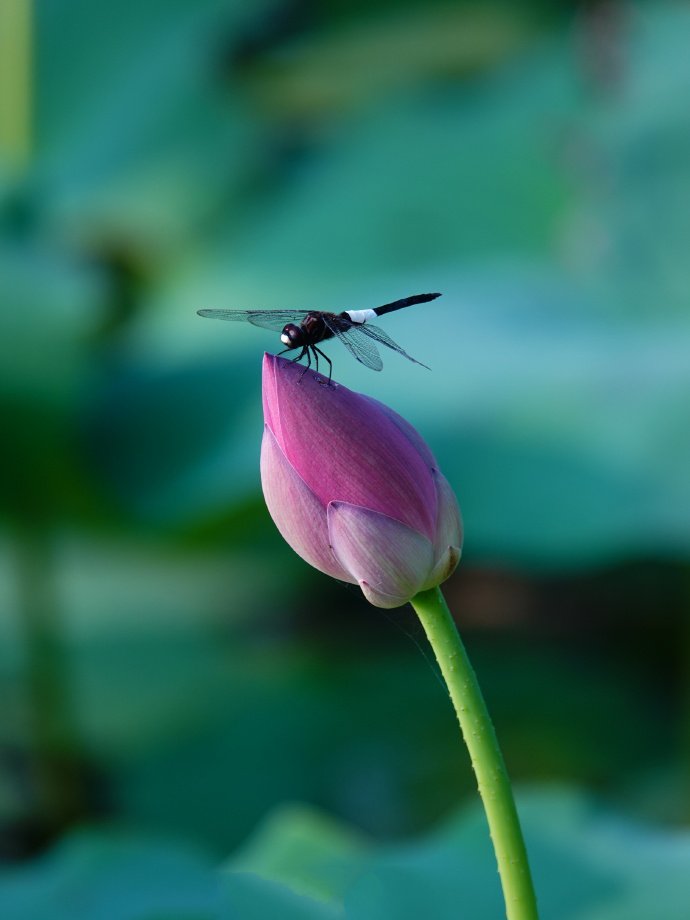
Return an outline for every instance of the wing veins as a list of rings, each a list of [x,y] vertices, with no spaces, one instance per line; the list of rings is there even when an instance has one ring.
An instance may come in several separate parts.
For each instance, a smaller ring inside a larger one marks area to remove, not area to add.
[[[237,310],[215,309],[204,309],[196,311],[200,316],[227,321],[245,321],[259,327],[275,331],[281,331],[286,324],[293,322],[300,324],[310,311],[306,310]]]
[[[353,327],[358,331],[379,343],[384,345],[400,354],[412,362],[429,369],[430,368],[410,355],[400,346],[383,330],[379,327],[366,322],[366,324],[357,324]]]
[[[324,322],[334,335],[337,340],[341,341],[348,351],[363,365],[375,371],[380,371],[384,365],[374,342],[362,338],[356,334],[361,327],[342,317],[335,316],[333,317],[324,317]]]

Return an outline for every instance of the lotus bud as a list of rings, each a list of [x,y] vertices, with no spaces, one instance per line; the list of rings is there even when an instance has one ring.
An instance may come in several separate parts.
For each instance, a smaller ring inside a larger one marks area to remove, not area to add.
[[[462,543],[462,526],[457,500],[425,442],[410,424],[382,403],[339,385],[328,385],[325,378],[284,359],[266,353],[263,364],[263,401],[265,425],[261,453],[261,477],[266,504],[282,536],[303,559],[319,570],[342,581],[359,585],[370,603],[387,609],[403,605],[419,592],[437,586],[448,578],[459,562]]]

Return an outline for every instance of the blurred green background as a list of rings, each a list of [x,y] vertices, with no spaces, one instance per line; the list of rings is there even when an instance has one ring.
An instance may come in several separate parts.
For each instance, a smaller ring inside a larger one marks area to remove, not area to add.
[[[642,827],[660,826],[682,841],[690,818],[690,112],[690,4],[667,2],[395,2],[391,0],[143,0],[101,4],[78,0],[0,0],[0,852],[6,867],[25,863],[82,826],[118,828],[141,839],[179,839],[218,860],[237,850],[276,807],[302,801],[374,844],[388,845],[428,832],[474,798],[474,782],[450,707],[411,610],[375,610],[355,591],[311,570],[281,541],[263,505],[257,466],[262,432],[260,362],[263,350],[279,350],[273,333],[200,320],[197,307],[360,309],[424,290],[443,291],[443,299],[391,316],[385,329],[433,373],[388,354],[380,376],[356,364],[336,342],[329,348],[338,381],[386,402],[420,429],[459,496],[466,527],[465,556],[446,593],[484,688],[511,773],[521,787],[578,789]],[[544,810],[557,829],[561,804]]]

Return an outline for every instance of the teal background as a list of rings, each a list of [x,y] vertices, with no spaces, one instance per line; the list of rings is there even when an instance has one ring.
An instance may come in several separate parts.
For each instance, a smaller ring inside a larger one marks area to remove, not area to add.
[[[20,48],[22,9],[31,19],[29,59],[5,54],[0,70],[0,701],[0,900],[12,917],[60,917],[55,893],[77,884],[93,916],[219,916],[213,867],[228,859],[236,871],[229,916],[416,917],[414,904],[435,904],[436,915],[496,916],[498,890],[488,851],[481,874],[453,834],[485,847],[467,756],[425,640],[409,608],[384,612],[306,566],[280,539],[262,503],[259,478],[261,353],[280,348],[273,332],[199,319],[198,307],[360,309],[424,290],[443,291],[441,300],[386,317],[385,330],[433,372],[386,353],[381,375],[357,365],[337,342],[328,346],[338,381],[389,404],[419,429],[458,494],[467,530],[463,564],[444,588],[485,693],[510,770],[527,803],[547,917],[683,917],[688,916],[690,492],[690,209],[690,117],[688,110],[690,11],[685,3],[563,2],[473,3],[175,0],[94,4],[81,0],[8,0],[0,17],[3,47]],[[133,877],[149,879],[141,905]]]

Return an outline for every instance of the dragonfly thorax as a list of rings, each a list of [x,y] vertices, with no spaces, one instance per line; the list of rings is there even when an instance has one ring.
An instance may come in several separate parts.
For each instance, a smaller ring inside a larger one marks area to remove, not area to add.
[[[315,311],[311,311],[304,316],[301,323],[288,323],[283,327],[281,335],[281,342],[289,349],[304,347],[310,347],[324,340],[332,337],[334,333],[325,323],[324,316],[336,321],[335,315]]]

